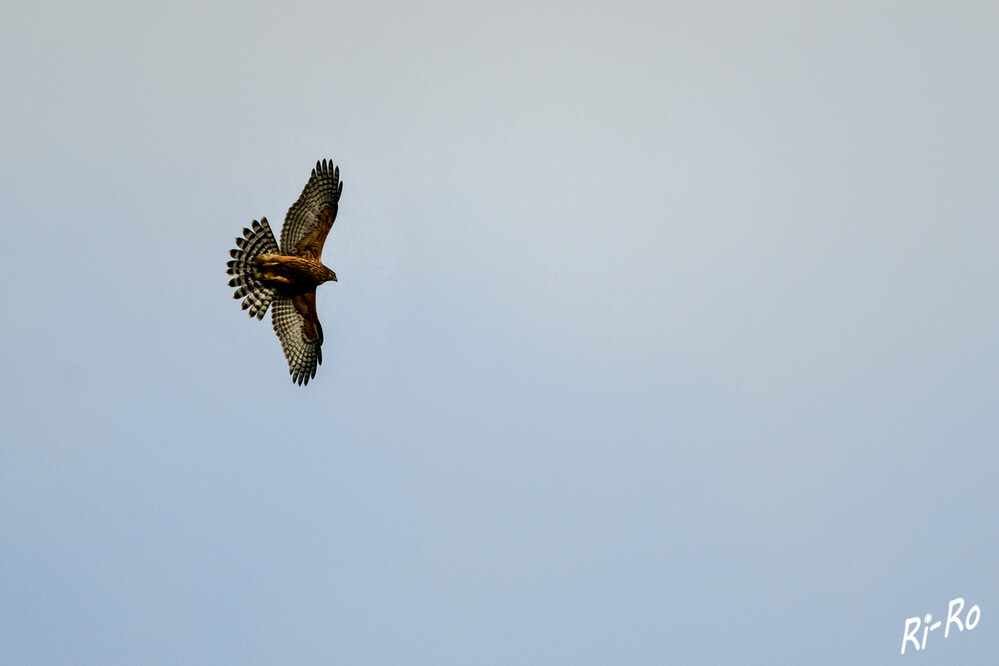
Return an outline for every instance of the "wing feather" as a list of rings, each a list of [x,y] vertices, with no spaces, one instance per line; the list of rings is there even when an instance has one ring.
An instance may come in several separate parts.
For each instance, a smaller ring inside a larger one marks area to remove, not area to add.
[[[290,297],[279,296],[273,301],[272,308],[273,327],[280,341],[294,382],[305,386],[315,376],[318,365],[322,362],[321,346],[323,342],[323,331],[316,312],[315,291]]]
[[[324,243],[336,216],[340,195],[342,191],[342,183],[339,179],[339,170],[332,162],[324,159],[317,164],[299,198],[289,209],[282,229],[280,246],[282,253],[300,256],[306,256],[320,260]]]

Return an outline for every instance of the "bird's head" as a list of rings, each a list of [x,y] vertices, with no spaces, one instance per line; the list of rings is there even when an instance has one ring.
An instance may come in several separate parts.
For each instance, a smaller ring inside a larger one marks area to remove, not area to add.
[[[337,277],[335,272],[324,266],[326,273],[324,281],[337,281]]]

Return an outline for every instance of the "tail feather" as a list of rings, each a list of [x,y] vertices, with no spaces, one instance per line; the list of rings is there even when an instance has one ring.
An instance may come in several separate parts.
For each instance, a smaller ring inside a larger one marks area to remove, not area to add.
[[[275,254],[279,252],[277,243],[266,219],[262,217],[259,222],[255,220],[250,228],[244,228],[242,237],[236,237],[237,248],[230,250],[231,259],[227,264],[227,274],[233,276],[229,282],[229,286],[235,288],[234,299],[244,298],[240,308],[249,310],[249,316],[262,319],[276,294],[276,289],[265,285],[254,276],[253,258],[263,254]]]

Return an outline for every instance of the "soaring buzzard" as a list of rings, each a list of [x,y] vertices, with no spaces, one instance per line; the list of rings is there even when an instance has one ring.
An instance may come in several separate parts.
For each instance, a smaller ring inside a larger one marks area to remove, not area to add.
[[[315,376],[317,367],[322,361],[321,349],[323,334],[316,310],[316,287],[324,282],[337,280],[335,273],[320,262],[325,240],[334,222],[342,189],[338,167],[324,160],[318,162],[298,200],[288,211],[282,231],[279,247],[266,219],[254,220],[251,228],[244,228],[242,237],[236,237],[237,248],[230,251],[227,274],[233,276],[228,285],[236,289],[234,299],[244,298],[241,307],[249,310],[249,315],[261,320],[272,303],[273,327],[283,347],[293,381],[302,386]]]

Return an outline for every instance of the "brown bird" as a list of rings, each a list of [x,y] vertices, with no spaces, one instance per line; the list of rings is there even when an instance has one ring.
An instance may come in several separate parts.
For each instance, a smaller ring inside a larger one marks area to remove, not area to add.
[[[230,251],[232,259],[227,264],[227,274],[233,276],[228,285],[236,289],[234,299],[245,298],[240,306],[252,317],[263,318],[269,306],[273,305],[272,315],[273,327],[282,345],[293,381],[302,386],[315,376],[317,367],[322,361],[323,331],[316,311],[316,287],[324,282],[337,280],[336,274],[321,262],[321,253],[328,234],[335,220],[342,188],[338,167],[324,160],[318,162],[299,198],[286,215],[279,247],[266,219],[254,220],[251,228],[244,228],[242,237],[236,237],[237,248]]]

